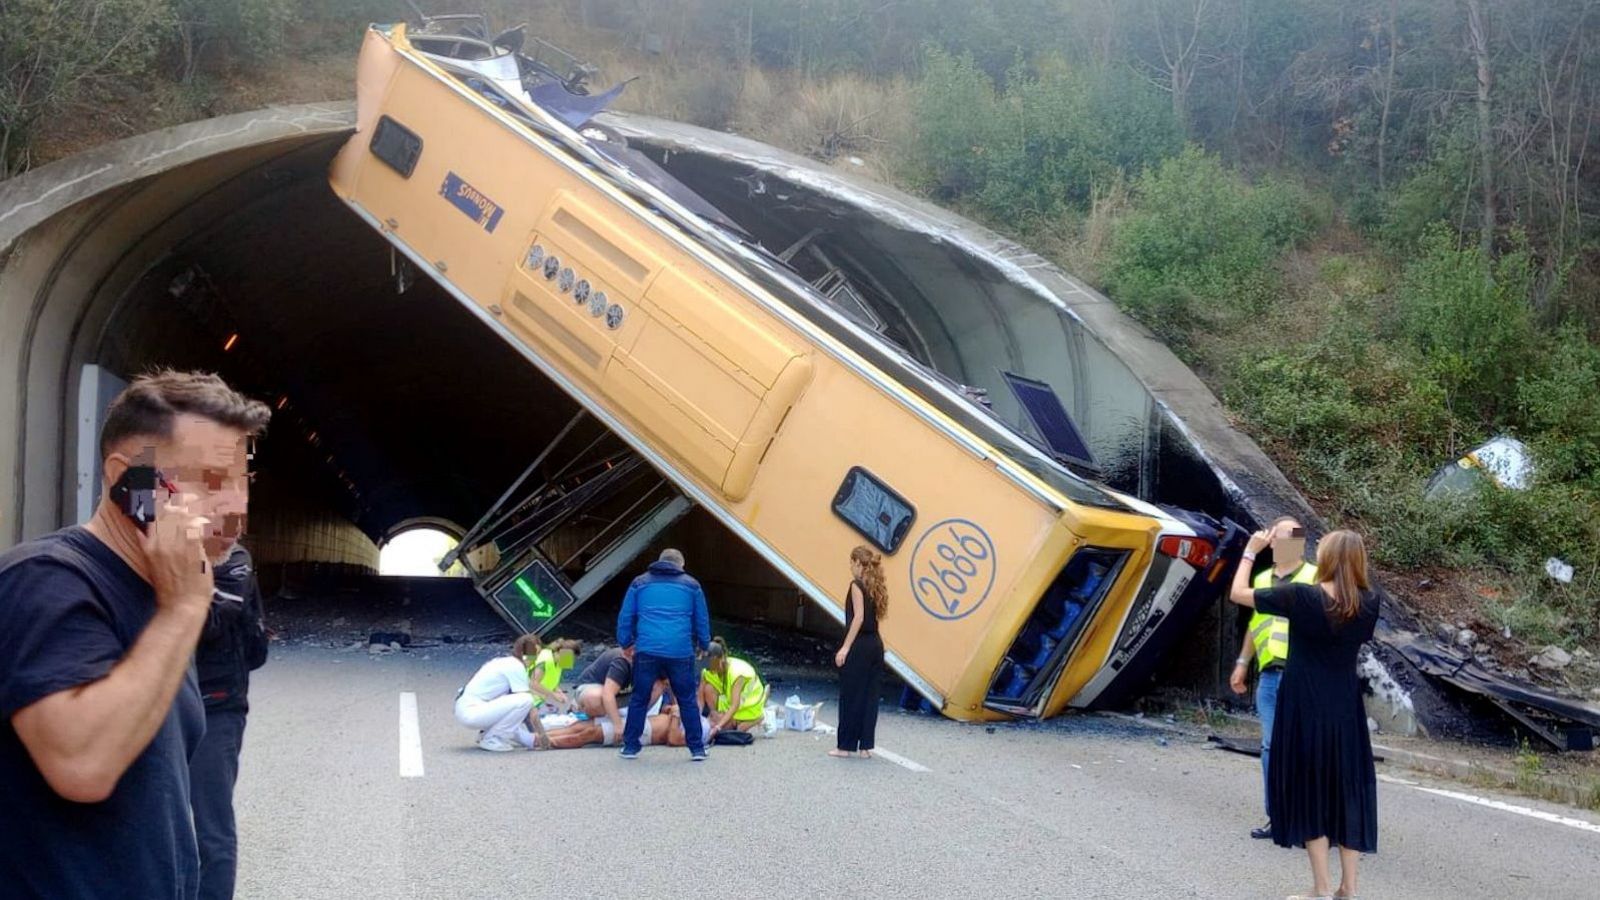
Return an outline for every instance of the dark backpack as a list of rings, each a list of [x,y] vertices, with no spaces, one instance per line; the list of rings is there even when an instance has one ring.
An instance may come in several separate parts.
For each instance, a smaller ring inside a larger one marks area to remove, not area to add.
[[[713,744],[727,746],[748,746],[754,742],[754,736],[750,733],[733,730],[719,732],[713,740]]]

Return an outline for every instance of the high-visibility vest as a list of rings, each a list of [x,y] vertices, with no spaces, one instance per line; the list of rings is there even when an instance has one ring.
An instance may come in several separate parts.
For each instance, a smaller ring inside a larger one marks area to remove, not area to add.
[[[543,669],[539,681],[539,685],[549,692],[555,692],[558,688],[564,670],[560,668],[552,650],[544,647],[538,654],[535,659],[528,667],[530,677],[541,665]]]
[[[1249,634],[1254,647],[1258,669],[1264,669],[1270,665],[1286,662],[1289,650],[1289,621],[1285,618],[1256,611],[1249,621]],[[1303,563],[1289,579],[1290,583],[1316,584],[1317,567],[1311,563]],[[1255,590],[1268,589],[1274,586],[1273,571],[1269,569],[1257,575],[1252,583]]]
[[[720,676],[710,669],[703,670],[703,678],[717,693],[717,713],[726,712],[729,708],[731,688],[734,682],[742,678],[747,680],[741,692],[740,705],[733,718],[738,721],[748,721],[761,718],[764,711],[767,691],[752,665],[744,660],[728,656],[726,676]]]

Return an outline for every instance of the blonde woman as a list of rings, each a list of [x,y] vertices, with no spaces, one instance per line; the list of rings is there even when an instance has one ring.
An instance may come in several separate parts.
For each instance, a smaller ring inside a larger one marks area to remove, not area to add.
[[[1352,531],[1335,531],[1323,537],[1317,552],[1317,582],[1252,590],[1249,584],[1251,562],[1272,540],[1266,531],[1251,537],[1229,593],[1233,603],[1289,619],[1289,654],[1280,689],[1268,774],[1272,839],[1280,846],[1306,848],[1313,876],[1312,900],[1356,897],[1360,855],[1377,849],[1376,778],[1357,668],[1359,647],[1373,635],[1380,604],[1369,583],[1367,555],[1362,538]],[[1336,892],[1330,890],[1329,845],[1340,849],[1341,882]]]
[[[869,758],[874,745],[884,659],[884,647],[879,634],[879,623],[887,612],[888,596],[880,554],[865,546],[856,546],[849,557],[852,578],[846,602],[846,637],[834,660],[840,671],[839,718],[836,749],[829,751],[829,756]]]

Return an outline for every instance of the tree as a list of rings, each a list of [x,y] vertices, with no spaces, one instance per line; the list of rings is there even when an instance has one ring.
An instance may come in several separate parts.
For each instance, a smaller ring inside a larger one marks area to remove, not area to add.
[[[197,73],[207,50],[213,43],[224,42],[235,53],[246,59],[258,59],[268,56],[281,48],[287,26],[294,12],[293,0],[170,0],[174,5],[178,49],[181,65],[179,80],[188,84]]]
[[[30,167],[30,139],[41,118],[61,111],[89,90],[105,82],[136,75],[147,69],[158,51],[162,35],[172,19],[167,0],[0,0],[0,119],[0,178],[20,173]]]
[[[1468,44],[1476,72],[1476,105],[1478,128],[1479,179],[1482,196],[1482,232],[1480,240],[1486,254],[1492,252],[1497,220],[1495,184],[1495,149],[1491,103],[1491,94],[1494,83],[1490,48],[1489,19],[1483,0],[1465,0],[1467,11]]]

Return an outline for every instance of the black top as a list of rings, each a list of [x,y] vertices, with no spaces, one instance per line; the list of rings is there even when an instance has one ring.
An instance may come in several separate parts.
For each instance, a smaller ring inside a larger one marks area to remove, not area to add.
[[[1319,585],[1292,584],[1253,592],[1257,610],[1289,619],[1289,656],[1280,688],[1271,744],[1268,793],[1274,841],[1283,846],[1304,846],[1305,842],[1326,835],[1334,844],[1363,852],[1377,852],[1376,780],[1357,664],[1360,648],[1374,633],[1380,603],[1374,593],[1364,593],[1356,617],[1339,624],[1328,613],[1329,597]]]
[[[860,579],[854,579],[851,584],[861,592],[864,613],[859,634],[864,635],[877,635],[879,631],[879,625],[875,606],[865,585]],[[847,594],[845,602],[845,625],[847,632],[854,618],[854,606],[847,589]]]
[[[624,656],[622,648],[610,648],[602,653],[592,662],[582,670],[573,684],[596,684],[603,685],[608,678],[616,681],[623,691],[627,691],[632,685],[632,663]]]
[[[100,679],[126,654],[155,612],[153,589],[106,546],[82,527],[71,527],[0,553],[0,799],[0,884],[7,896],[191,898],[197,894],[198,853],[190,815],[188,759],[205,731],[204,710],[192,666],[155,737],[122,776],[109,798],[93,805],[70,802],[57,795],[40,774],[12,725],[13,714],[47,696]]]
[[[236,544],[225,561],[215,567],[213,600],[196,653],[196,663],[201,693],[208,711],[248,709],[249,672],[264,664],[268,651],[268,636],[264,622],[262,598],[248,551]]]

